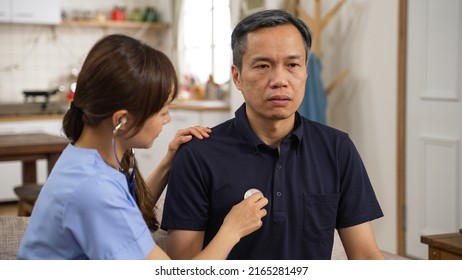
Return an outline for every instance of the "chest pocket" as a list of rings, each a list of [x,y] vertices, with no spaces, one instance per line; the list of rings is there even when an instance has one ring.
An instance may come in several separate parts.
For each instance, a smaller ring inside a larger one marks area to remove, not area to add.
[[[304,220],[303,229],[305,238],[312,241],[328,240],[333,238],[336,221],[338,205],[340,194],[304,194]]]

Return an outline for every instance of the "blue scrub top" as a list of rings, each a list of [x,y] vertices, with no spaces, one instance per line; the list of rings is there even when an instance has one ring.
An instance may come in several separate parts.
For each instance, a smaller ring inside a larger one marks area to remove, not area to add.
[[[229,259],[330,259],[331,255],[335,228],[347,227],[363,223],[384,216],[376,198],[365,168],[357,151],[347,134],[322,124],[305,119],[297,113],[294,131],[282,141],[279,154],[277,149],[263,143],[251,129],[246,115],[245,104],[236,111],[235,118],[214,127],[210,138],[199,141],[194,139],[181,147],[175,158],[169,181],[164,208],[161,228],[205,231],[205,246],[214,237],[232,206],[240,202],[248,189],[257,188],[270,200],[266,207],[268,214],[263,220],[263,227],[246,237],[242,238],[229,255]]]
[[[138,207],[129,192],[125,176],[104,162],[97,150],[77,148],[70,143],[61,155],[44,186],[34,207],[29,224],[18,252],[18,259],[144,259],[154,247],[155,243]]]

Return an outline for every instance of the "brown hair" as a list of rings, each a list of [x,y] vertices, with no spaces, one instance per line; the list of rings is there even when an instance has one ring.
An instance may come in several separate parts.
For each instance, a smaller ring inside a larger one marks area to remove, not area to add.
[[[112,116],[114,112],[123,109],[127,110],[135,119],[135,134],[141,129],[146,120],[161,110],[165,104],[176,97],[178,88],[178,82],[174,66],[165,54],[131,37],[116,34],[104,37],[96,43],[87,55],[77,79],[77,87],[71,108],[65,115],[63,121],[63,130],[67,137],[73,142],[78,140],[82,132],[84,125],[97,126],[105,119]],[[158,227],[158,222],[155,215],[155,202],[145,183],[137,167],[136,180],[136,191],[137,203],[149,228],[155,231]],[[125,171],[129,161],[127,152],[122,160],[122,165]]]

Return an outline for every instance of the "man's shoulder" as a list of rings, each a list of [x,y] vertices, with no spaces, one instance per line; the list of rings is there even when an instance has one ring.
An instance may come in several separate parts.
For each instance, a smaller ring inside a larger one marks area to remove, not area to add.
[[[196,154],[204,152],[209,153],[216,148],[220,148],[227,144],[235,138],[236,134],[233,128],[233,123],[232,119],[211,127],[212,132],[210,134],[208,138],[200,139],[193,137],[191,141],[185,143],[180,146],[179,152],[183,152],[183,150],[187,150],[191,151]]]
[[[211,127],[212,132],[210,133],[209,138],[199,139],[193,137],[193,140],[185,144],[190,144],[193,146],[199,145],[199,146],[211,144],[209,143],[213,142],[220,141],[220,139],[231,137],[235,135],[236,134],[234,128],[234,119],[231,119]]]
[[[317,134],[329,136],[334,137],[348,137],[348,133],[338,128],[333,127],[325,124],[310,120],[306,118],[302,117],[303,119],[302,124],[305,128],[303,130],[305,134],[309,134],[312,136]]]

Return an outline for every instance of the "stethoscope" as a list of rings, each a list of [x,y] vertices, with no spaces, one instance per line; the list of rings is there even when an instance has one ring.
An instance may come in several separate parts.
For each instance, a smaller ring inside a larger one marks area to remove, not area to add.
[[[127,181],[128,187],[130,193],[136,202],[135,180],[136,168],[136,163],[134,150],[132,147],[130,151],[131,165],[132,167],[127,172],[122,168],[121,164],[118,159],[115,148],[115,137],[117,133],[121,126],[127,122],[127,120],[124,116],[122,119],[121,117],[119,124],[115,127],[113,131],[112,142],[112,149],[114,156],[119,168],[119,171],[125,175]]]

